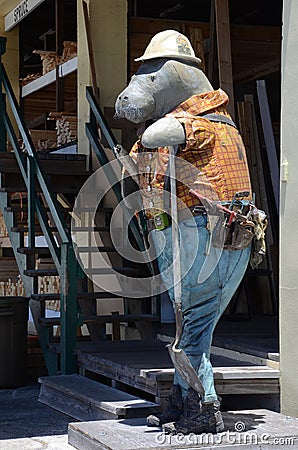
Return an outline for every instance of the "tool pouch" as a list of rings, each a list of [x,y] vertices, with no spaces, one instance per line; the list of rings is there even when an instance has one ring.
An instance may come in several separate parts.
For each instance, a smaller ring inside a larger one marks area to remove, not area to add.
[[[219,218],[213,232],[212,245],[216,248],[227,250],[239,250],[244,249],[248,247],[252,241],[255,235],[253,226],[240,223],[236,221],[229,226]]]

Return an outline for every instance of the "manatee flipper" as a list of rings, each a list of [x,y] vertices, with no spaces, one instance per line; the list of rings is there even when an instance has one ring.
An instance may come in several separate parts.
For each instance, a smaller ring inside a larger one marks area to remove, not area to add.
[[[142,145],[146,148],[153,148],[169,146],[173,146],[177,145],[184,144],[186,139],[185,135],[185,131],[183,125],[176,119],[172,117],[165,117],[158,120],[148,127],[143,134],[141,140]]]

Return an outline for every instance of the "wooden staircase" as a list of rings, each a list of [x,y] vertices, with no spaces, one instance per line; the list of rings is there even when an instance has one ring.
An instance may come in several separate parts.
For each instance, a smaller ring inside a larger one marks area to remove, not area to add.
[[[28,198],[25,184],[20,176],[20,171],[14,153],[0,153],[0,162],[1,184],[0,190],[1,206],[6,222],[22,277],[27,288],[26,292],[31,299],[31,304],[38,303],[40,311],[38,323],[42,330],[41,334],[46,337],[46,346],[50,351],[51,345],[55,341],[55,351],[57,351],[57,337],[53,334],[54,327],[60,326],[60,317],[46,317],[47,302],[60,301],[60,293],[41,293],[38,289],[38,278],[43,277],[54,277],[60,275],[52,259],[50,250],[48,246],[36,247],[28,247]],[[91,340],[106,337],[103,327],[106,323],[114,323],[114,340],[119,334],[119,326],[121,322],[157,322],[160,318],[151,314],[124,314],[96,315],[96,300],[101,299],[126,298],[129,303],[129,293],[120,291],[115,293],[103,291],[87,292],[85,287],[87,283],[85,275],[80,281],[81,288],[77,293],[78,308],[77,325],[86,323],[89,329]],[[56,197],[62,196],[71,205],[81,186],[90,175],[86,170],[86,157],[82,155],[62,155],[37,153],[43,169],[51,184],[56,187]],[[86,275],[93,274],[104,276],[115,272],[129,276],[137,276],[140,271],[134,267],[112,266],[108,268],[95,268],[86,270]],[[100,206],[97,210],[97,214],[106,226],[93,227],[94,232],[105,235],[104,239],[106,243],[109,238],[109,223],[113,209]],[[66,207],[60,206],[67,229],[71,228],[71,206]],[[108,254],[117,252],[111,243],[99,247],[95,250]],[[58,228],[52,225],[49,208],[45,208],[51,233],[56,238]],[[43,236],[43,232],[37,219],[35,222],[35,236]],[[82,227],[75,232],[89,232],[93,228]],[[52,268],[42,268],[44,259],[48,265],[50,260]],[[55,173],[57,165],[60,173]],[[95,331],[94,325],[99,325]],[[86,253],[90,249],[85,247]],[[41,268],[37,268],[37,262]]]
[[[106,324],[112,323],[112,339],[120,339],[119,327],[121,322],[135,322],[139,328],[141,336],[153,332],[151,325],[159,321],[156,305],[156,297],[152,300],[147,293],[138,293],[138,299],[132,289],[120,287],[119,291],[110,292],[106,289],[95,289],[87,279],[95,276],[104,278],[111,274],[115,277],[123,273],[127,278],[137,276],[140,271],[148,274],[147,264],[129,267],[124,258],[117,254],[117,249],[113,246],[110,235],[110,225],[113,209],[100,204],[96,206],[96,211],[92,223],[75,225],[72,220],[74,215],[73,209],[77,196],[86,180],[90,177],[91,172],[86,169],[86,155],[36,152],[3,65],[0,64],[0,80],[8,102],[14,115],[26,152],[21,151],[18,138],[7,113],[3,95],[0,100],[0,123],[4,138],[6,133],[13,149],[9,154],[6,150],[6,141],[0,141],[0,205],[14,254],[24,286],[26,294],[30,299],[30,308],[43,352],[47,368],[50,375],[75,373],[77,369],[75,355],[80,326],[87,324],[90,340],[107,339]],[[108,161],[105,150],[99,141],[97,123],[94,118],[100,109],[89,91],[91,123],[87,125],[87,134],[100,164],[104,166]],[[90,266],[86,270],[82,270],[80,258],[76,254],[75,249],[91,258],[93,253],[99,252],[105,255],[105,260],[110,263],[104,268]],[[123,312],[106,313],[101,315],[97,313],[97,300],[114,299],[123,299],[124,307]],[[72,239],[72,234],[89,233],[100,235],[101,245],[91,246],[87,244],[79,247]],[[60,289],[56,292],[45,292],[40,289],[42,277],[59,278]],[[60,316],[52,317],[47,316],[48,302],[59,304]],[[133,220],[131,227],[133,241],[137,248],[140,241],[139,232]],[[112,189],[118,201],[122,200],[119,185],[111,182]],[[94,211],[94,206],[84,205],[81,209],[88,213]],[[1,38],[1,54],[5,53],[5,38]],[[109,169],[106,177],[116,179],[116,175]],[[38,244],[38,239],[42,239],[42,245]],[[54,332],[58,327],[59,333]]]

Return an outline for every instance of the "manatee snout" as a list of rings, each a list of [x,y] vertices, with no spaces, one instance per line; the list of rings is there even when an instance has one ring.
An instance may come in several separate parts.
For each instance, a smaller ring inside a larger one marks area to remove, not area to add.
[[[125,90],[120,93],[116,101],[115,108],[116,113],[115,116],[117,118],[124,118],[130,121],[135,123],[139,123],[145,121],[152,116],[152,114],[155,108],[155,103],[153,95],[148,92],[141,87],[136,83],[131,83]]]

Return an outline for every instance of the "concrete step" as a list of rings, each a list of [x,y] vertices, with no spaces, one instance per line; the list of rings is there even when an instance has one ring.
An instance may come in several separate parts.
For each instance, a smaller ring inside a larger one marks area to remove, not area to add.
[[[49,406],[80,421],[89,421],[105,419],[123,419],[145,417],[149,414],[159,411],[159,406],[157,404],[126,393],[76,374],[71,375],[64,375],[38,378],[41,387],[38,401]]]
[[[174,449],[205,450],[210,449],[235,450],[240,448],[246,450],[268,450],[268,448],[285,449],[296,449],[298,445],[298,418],[288,417],[266,409],[231,411],[222,413],[225,426],[225,430],[217,434],[207,433],[209,434],[170,435],[164,434],[160,428],[147,427],[145,419],[132,419],[123,421],[115,420],[106,420],[90,422],[70,423],[68,429],[68,443],[79,450],[149,450]]]

